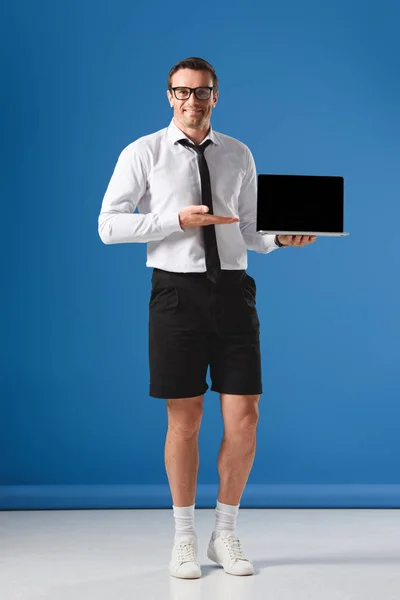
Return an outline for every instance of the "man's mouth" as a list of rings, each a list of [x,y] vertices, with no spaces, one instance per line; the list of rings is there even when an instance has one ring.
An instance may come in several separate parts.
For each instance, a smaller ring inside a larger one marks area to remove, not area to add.
[[[194,114],[201,113],[202,111],[201,109],[195,110],[197,109],[184,109],[184,111],[190,113],[190,114]]]

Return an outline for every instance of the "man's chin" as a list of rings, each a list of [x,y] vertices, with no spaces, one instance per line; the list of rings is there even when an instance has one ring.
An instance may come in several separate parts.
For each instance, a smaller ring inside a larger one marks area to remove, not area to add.
[[[204,126],[204,118],[202,117],[193,117],[184,115],[183,119],[186,126],[192,128],[200,128]]]

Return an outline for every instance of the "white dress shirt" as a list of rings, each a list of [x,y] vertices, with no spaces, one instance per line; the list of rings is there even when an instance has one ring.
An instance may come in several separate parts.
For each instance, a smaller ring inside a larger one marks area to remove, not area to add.
[[[147,242],[147,266],[175,272],[206,272],[206,267],[202,227],[181,229],[178,213],[187,205],[201,205],[201,185],[197,153],[177,143],[179,139],[188,138],[176,125],[173,120],[168,127],[137,139],[122,150],[104,196],[98,222],[98,230],[101,240],[106,244]],[[274,242],[274,235],[264,235],[256,232],[257,194],[257,179],[254,159],[248,147],[234,138],[214,131],[210,125],[210,131],[205,140],[210,139],[213,143],[208,146],[204,153],[210,172],[214,215],[237,216],[240,221],[230,224],[215,225],[216,236],[222,269],[231,270],[247,269],[247,249],[266,254],[279,247]],[[139,214],[133,214],[137,208]]]

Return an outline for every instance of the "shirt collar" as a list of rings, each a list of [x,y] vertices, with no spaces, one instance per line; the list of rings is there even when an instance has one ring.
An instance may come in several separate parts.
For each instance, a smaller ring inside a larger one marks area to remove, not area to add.
[[[167,129],[167,137],[171,142],[175,144],[179,140],[183,138],[189,139],[184,133],[184,132],[179,129],[174,122],[174,120],[172,119]],[[202,143],[204,143],[209,138],[214,144],[218,145],[218,142],[216,138],[216,135],[212,128],[210,123],[210,129],[208,134]]]

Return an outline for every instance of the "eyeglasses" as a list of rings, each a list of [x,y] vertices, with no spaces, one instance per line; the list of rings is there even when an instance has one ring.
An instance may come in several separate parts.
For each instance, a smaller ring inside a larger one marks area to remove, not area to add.
[[[194,92],[195,96],[198,100],[205,100],[211,98],[211,92],[215,89],[215,85],[211,87],[199,87],[195,88],[185,87],[172,87],[169,89],[173,90],[175,97],[179,100],[186,100],[190,98],[192,92]]]

